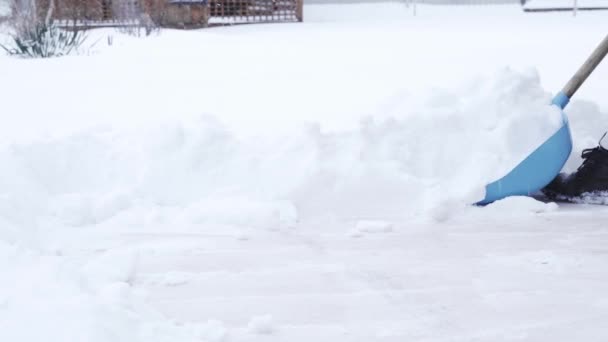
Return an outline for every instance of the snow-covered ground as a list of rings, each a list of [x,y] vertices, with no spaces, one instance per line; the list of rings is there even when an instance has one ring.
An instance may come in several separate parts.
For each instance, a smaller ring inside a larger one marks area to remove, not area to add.
[[[107,29],[93,32],[88,42],[97,42],[84,55],[45,60],[21,60],[0,56],[0,269],[0,341],[17,341],[325,341],[602,341],[608,338],[608,286],[607,207],[545,204],[529,198],[511,198],[480,209],[469,204],[483,197],[483,185],[504,173],[559,127],[559,112],[546,105],[608,31],[607,13],[523,14],[519,6],[452,7],[418,6],[416,16],[403,4],[319,5],[305,7],[305,23],[227,27],[185,32],[166,30],[157,36],[136,39]],[[568,109],[576,147],[567,169],[577,168],[580,149],[593,146],[608,127],[608,99],[605,95],[608,64],[604,63],[581,89]]]
[[[581,8],[588,7],[608,7],[608,0],[544,0],[528,0],[524,6],[524,7],[529,9],[564,8],[574,8],[575,5]]]

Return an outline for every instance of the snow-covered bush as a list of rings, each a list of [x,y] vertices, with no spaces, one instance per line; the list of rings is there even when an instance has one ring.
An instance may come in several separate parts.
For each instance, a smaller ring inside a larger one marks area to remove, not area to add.
[[[76,51],[80,48],[86,39],[86,33],[82,30],[75,27],[68,30],[58,27],[53,21],[47,23],[43,22],[38,22],[18,28],[11,35],[11,42],[9,46],[0,45],[7,53],[11,55],[29,58],[39,58],[57,57],[67,55]]]
[[[51,0],[44,18],[38,16],[35,2],[31,0],[14,0],[11,5],[11,17],[9,22],[11,27],[9,42],[5,45],[0,44],[0,47],[10,55],[28,58],[43,58],[63,56],[77,51],[85,41],[87,36],[84,30],[75,24],[68,28],[58,26],[53,19],[53,13],[55,9],[55,2]]]

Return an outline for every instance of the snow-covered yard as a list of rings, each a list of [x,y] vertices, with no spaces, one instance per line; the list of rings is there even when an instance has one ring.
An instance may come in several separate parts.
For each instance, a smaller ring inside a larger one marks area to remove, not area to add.
[[[608,31],[607,12],[524,14],[519,6],[418,6],[415,17],[410,6],[395,4],[307,5],[304,23],[224,27],[187,32],[167,30],[147,38],[135,38],[110,30],[95,30],[88,41],[94,45],[83,55],[44,60],[23,60],[0,57],[0,341],[335,341],[605,341],[608,337],[608,225],[608,206],[545,204],[529,198],[513,198],[482,208],[468,205],[483,197],[483,185],[503,174],[556,129],[558,112],[546,105]],[[576,169],[581,149],[594,146],[608,126],[607,63],[602,64],[567,107],[576,147],[566,169]]]

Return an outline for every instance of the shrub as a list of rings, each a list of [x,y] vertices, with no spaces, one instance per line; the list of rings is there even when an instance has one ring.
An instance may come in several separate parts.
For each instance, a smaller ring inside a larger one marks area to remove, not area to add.
[[[39,22],[19,28],[10,37],[10,46],[0,45],[9,55],[18,56],[28,58],[43,58],[64,56],[74,52],[79,49],[86,39],[86,33],[82,30],[75,26],[68,29],[59,28],[54,22],[50,21],[47,23],[43,22]]]

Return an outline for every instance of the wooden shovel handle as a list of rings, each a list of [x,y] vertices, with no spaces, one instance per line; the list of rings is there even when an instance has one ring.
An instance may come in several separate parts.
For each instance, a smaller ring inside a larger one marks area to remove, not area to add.
[[[602,60],[608,53],[608,35],[607,35],[582,66],[579,69],[576,73],[565,86],[562,91],[563,95],[564,94],[570,99],[584,82]]]

